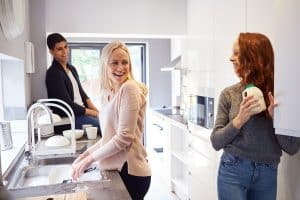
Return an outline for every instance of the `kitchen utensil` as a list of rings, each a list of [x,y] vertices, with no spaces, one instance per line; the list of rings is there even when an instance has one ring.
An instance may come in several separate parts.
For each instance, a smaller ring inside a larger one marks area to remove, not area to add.
[[[49,117],[49,115],[45,114],[39,117],[38,118],[37,123],[40,125],[50,124]],[[61,117],[58,115],[54,113],[51,113],[51,116],[54,124],[59,122],[62,121]]]
[[[83,130],[79,129],[75,129],[74,131],[75,135],[75,139],[79,139],[83,136],[84,132]],[[68,137],[66,138],[71,138],[72,134],[72,130],[64,130],[63,132],[63,136]]]
[[[90,124],[83,124],[82,127],[83,131],[84,129],[84,134],[86,134],[87,136],[86,129],[88,127],[92,127],[94,125]]]
[[[87,134],[87,138],[90,139],[96,139],[97,138],[97,134],[98,128],[96,127],[87,127],[86,130]]]
[[[11,131],[10,124],[10,122],[0,122],[0,136],[1,150],[7,150],[12,148],[13,147]]]

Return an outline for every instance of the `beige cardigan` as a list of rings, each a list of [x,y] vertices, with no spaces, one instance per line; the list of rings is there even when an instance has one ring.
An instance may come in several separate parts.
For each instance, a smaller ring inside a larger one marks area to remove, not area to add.
[[[144,118],[146,106],[146,98],[141,89],[136,82],[132,80],[127,80],[121,87],[115,96],[108,102],[104,104],[100,112],[100,119],[101,129],[103,137],[94,145],[87,150],[92,154],[92,155],[95,160],[100,162],[101,169],[116,169],[120,171],[124,163],[127,161],[128,165],[128,173],[137,176],[151,176],[151,170],[146,158],[147,154],[142,142],[143,140]]]

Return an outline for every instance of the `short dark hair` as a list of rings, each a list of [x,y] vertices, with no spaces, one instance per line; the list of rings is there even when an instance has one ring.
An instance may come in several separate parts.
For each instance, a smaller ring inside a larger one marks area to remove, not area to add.
[[[50,50],[53,50],[55,46],[55,44],[63,41],[67,41],[61,34],[57,33],[53,33],[49,35],[48,34],[47,41],[47,45]]]

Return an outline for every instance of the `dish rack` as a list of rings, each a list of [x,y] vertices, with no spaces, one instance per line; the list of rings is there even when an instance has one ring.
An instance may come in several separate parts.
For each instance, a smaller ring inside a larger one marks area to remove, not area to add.
[[[31,135],[31,138],[28,139],[29,147],[33,156],[55,155],[58,154],[75,154],[76,150],[75,127],[75,118],[74,113],[70,106],[65,102],[59,99],[39,99],[36,103],[31,106],[28,111],[27,116],[28,132],[29,130],[28,137]],[[47,139],[41,137],[41,133],[40,129],[42,126],[49,125],[58,126],[56,125],[71,124],[71,129],[73,134],[71,134],[71,138],[68,138],[69,144],[64,146],[50,147],[45,145]],[[42,125],[35,123],[34,114],[34,110],[39,107],[46,111],[49,116],[49,124]],[[52,116],[49,107],[55,107],[63,111],[67,116],[68,120],[64,120],[64,122],[53,122]],[[35,130],[37,130],[37,140],[36,142],[35,135]]]

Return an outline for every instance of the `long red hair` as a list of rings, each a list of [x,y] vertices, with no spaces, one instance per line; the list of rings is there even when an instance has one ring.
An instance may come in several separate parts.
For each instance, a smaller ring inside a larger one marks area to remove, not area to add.
[[[264,95],[265,100],[267,108],[270,104],[268,96],[268,92],[272,92],[273,95],[274,87],[274,54],[272,46],[270,41],[265,35],[258,33],[240,33],[238,39],[239,49],[240,53],[239,56],[239,60],[240,64],[237,69],[237,72],[241,79],[241,84],[246,85],[252,83],[257,87],[261,89]]]

